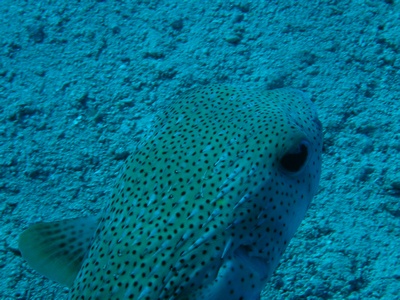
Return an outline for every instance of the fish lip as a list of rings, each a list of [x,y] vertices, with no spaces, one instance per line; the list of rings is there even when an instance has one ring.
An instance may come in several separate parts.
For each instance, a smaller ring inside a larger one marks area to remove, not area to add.
[[[251,246],[245,245],[240,245],[234,252],[234,256],[243,263],[244,266],[256,272],[261,280],[266,280],[270,277],[269,265],[263,257],[259,256],[251,255],[252,250]]]

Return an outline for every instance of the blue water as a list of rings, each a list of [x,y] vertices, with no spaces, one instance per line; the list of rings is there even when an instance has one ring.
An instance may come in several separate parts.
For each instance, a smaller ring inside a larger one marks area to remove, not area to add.
[[[0,5],[0,200],[0,299],[66,299],[67,289],[51,282],[28,267],[19,255],[17,247],[18,236],[29,224],[95,213],[102,208],[111,190],[120,165],[151,126],[152,117],[172,99],[191,87],[212,83],[222,83],[261,89],[295,87],[310,94],[318,107],[325,134],[322,178],[319,191],[306,217],[287,250],[278,269],[263,293],[263,299],[400,299],[400,70],[400,1],[392,1],[169,1],[21,1],[1,0]]]

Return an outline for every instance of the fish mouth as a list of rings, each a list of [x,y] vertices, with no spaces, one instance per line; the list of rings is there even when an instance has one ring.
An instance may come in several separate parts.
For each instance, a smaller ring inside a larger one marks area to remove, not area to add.
[[[234,257],[241,261],[245,267],[250,269],[256,272],[261,280],[266,280],[270,277],[271,273],[270,266],[266,261],[266,259],[260,256],[256,256],[252,254],[253,250],[251,246],[245,245],[240,245],[234,252]]]

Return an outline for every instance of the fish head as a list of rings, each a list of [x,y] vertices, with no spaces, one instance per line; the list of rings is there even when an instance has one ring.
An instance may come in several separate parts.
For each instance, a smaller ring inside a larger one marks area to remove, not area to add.
[[[282,89],[257,93],[258,92],[225,88],[205,97],[217,106],[226,105],[224,112],[215,112],[213,123],[219,126],[210,126],[214,142],[210,150],[211,157],[215,157],[204,179],[205,184],[202,194],[203,199],[208,204],[202,224],[198,224],[196,238],[181,255],[181,262],[193,261],[191,267],[196,273],[195,279],[204,278],[197,291],[189,295],[188,299],[221,299],[228,296],[246,299],[256,299],[268,279],[277,266],[280,258],[304,217],[312,199],[317,191],[321,170],[322,136],[322,127],[313,104],[304,93],[293,89]],[[217,155],[211,152],[219,145]],[[178,272],[175,277],[185,276]],[[225,123],[220,121],[226,117]]]

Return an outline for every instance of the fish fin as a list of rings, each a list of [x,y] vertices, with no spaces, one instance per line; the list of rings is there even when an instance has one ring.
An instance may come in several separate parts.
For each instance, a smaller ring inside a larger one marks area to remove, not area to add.
[[[86,217],[64,220],[56,222],[34,224],[21,234],[19,240],[19,248],[23,257],[33,269],[45,276],[66,286],[71,287],[79,271],[89,249],[100,218],[93,216]]]

